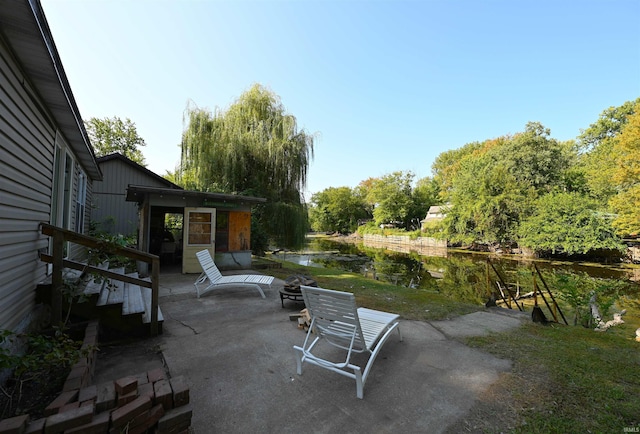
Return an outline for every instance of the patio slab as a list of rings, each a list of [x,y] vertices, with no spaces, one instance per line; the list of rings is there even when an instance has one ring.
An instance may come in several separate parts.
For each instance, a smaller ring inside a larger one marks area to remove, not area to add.
[[[364,400],[356,399],[355,381],[313,366],[305,365],[302,377],[297,375],[293,347],[302,343],[305,335],[288,316],[302,309],[303,305],[285,301],[285,308],[281,307],[278,291],[284,282],[276,280],[263,299],[250,287],[222,288],[198,299],[193,288],[194,275],[162,275],[160,304],[165,318],[162,335],[135,346],[140,354],[121,364],[117,369],[126,375],[142,371],[146,363],[156,367],[160,354],[171,376],[183,375],[189,387],[193,408],[192,429],[195,433],[294,432],[345,433],[354,432],[444,432],[468,412],[483,391],[499,378],[500,373],[511,370],[511,362],[466,346],[452,338],[465,335],[455,333],[457,320],[461,330],[503,331],[520,326],[520,320],[488,311],[444,322],[400,321],[404,341],[400,342],[396,333],[390,337],[376,360],[364,389]],[[100,368],[107,365],[98,358],[98,375],[110,375]]]

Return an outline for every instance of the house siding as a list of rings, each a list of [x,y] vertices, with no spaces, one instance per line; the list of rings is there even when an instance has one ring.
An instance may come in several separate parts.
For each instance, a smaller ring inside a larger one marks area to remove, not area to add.
[[[51,221],[51,208],[54,180],[54,157],[56,145],[57,128],[43,102],[29,84],[29,78],[24,75],[8,45],[0,33],[0,307],[0,328],[21,332],[28,328],[36,319],[35,287],[46,278],[47,266],[39,260],[38,252],[48,249],[49,238],[40,234],[39,223]],[[79,170],[76,156],[67,148],[75,162],[70,204],[70,224],[74,225],[75,215],[74,210],[78,184],[77,177]],[[77,257],[85,254],[81,249],[71,248],[70,257]],[[91,180],[87,176],[87,199],[91,198]],[[91,208],[87,205],[85,224],[89,221]]]
[[[95,182],[93,188],[92,217],[93,221],[100,229],[112,234],[135,235],[138,227],[138,205],[134,202],[126,202],[126,192],[128,185],[136,185],[152,187],[166,188],[168,185],[119,159],[115,159],[99,163],[105,181]]]
[[[53,157],[55,146],[55,129],[34,98],[27,85],[22,84],[25,80],[4,41],[0,39],[0,251],[0,306],[12,306],[0,311],[0,329],[16,330],[27,323],[35,304],[35,286],[46,276],[46,266],[38,260],[38,250],[47,248],[48,240],[39,234],[39,222],[49,220],[51,206]]]

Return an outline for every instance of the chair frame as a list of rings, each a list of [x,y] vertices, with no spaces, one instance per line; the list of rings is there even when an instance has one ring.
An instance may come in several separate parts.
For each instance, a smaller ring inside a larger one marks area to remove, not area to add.
[[[306,362],[356,380],[356,394],[358,398],[363,399],[363,389],[373,364],[382,347],[393,331],[398,331],[400,341],[403,340],[398,321],[400,315],[364,308],[356,308],[354,293],[350,293],[314,287],[301,286],[301,291],[308,311],[312,319],[310,327],[302,346],[294,346],[297,366],[297,374],[302,376],[302,365]],[[323,340],[333,346],[347,351],[345,362],[333,362],[317,356],[312,353],[317,344]],[[369,357],[364,370],[351,362],[352,353],[369,353]]]
[[[258,290],[262,298],[266,298],[260,284],[268,285],[270,289],[275,277],[265,275],[253,274],[233,275],[223,276],[215,264],[209,251],[205,249],[196,253],[196,255],[203,271],[194,283],[198,299],[204,293],[222,287],[252,286]],[[209,284],[202,290],[200,286],[204,286],[209,279]]]

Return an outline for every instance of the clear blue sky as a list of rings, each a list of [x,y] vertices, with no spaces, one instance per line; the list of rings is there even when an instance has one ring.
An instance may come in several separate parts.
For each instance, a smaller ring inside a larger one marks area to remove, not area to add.
[[[413,171],[417,179],[431,174],[431,165],[439,153],[470,143],[522,131],[528,121],[540,121],[557,140],[573,139],[598,118],[603,109],[640,97],[640,0],[543,0],[305,1],[264,0],[260,1],[42,0],[43,7],[83,119],[111,117],[130,118],[148,145],[142,150],[150,169],[161,175],[178,165],[184,112],[189,100],[200,107],[225,109],[256,82],[277,94],[288,112],[297,118],[299,127],[318,135],[308,177],[306,198],[328,187],[355,187],[360,181],[396,171]]]

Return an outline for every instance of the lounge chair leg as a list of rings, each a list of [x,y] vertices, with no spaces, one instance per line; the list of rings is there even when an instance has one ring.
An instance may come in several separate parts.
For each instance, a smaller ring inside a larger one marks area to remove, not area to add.
[[[362,373],[360,369],[358,368],[354,368],[355,379],[356,383],[357,394],[357,398],[362,399],[363,399],[363,382]]]
[[[295,353],[296,353],[297,373],[298,375],[302,375],[302,361],[303,355],[301,349],[298,349],[300,348],[294,346]]]

